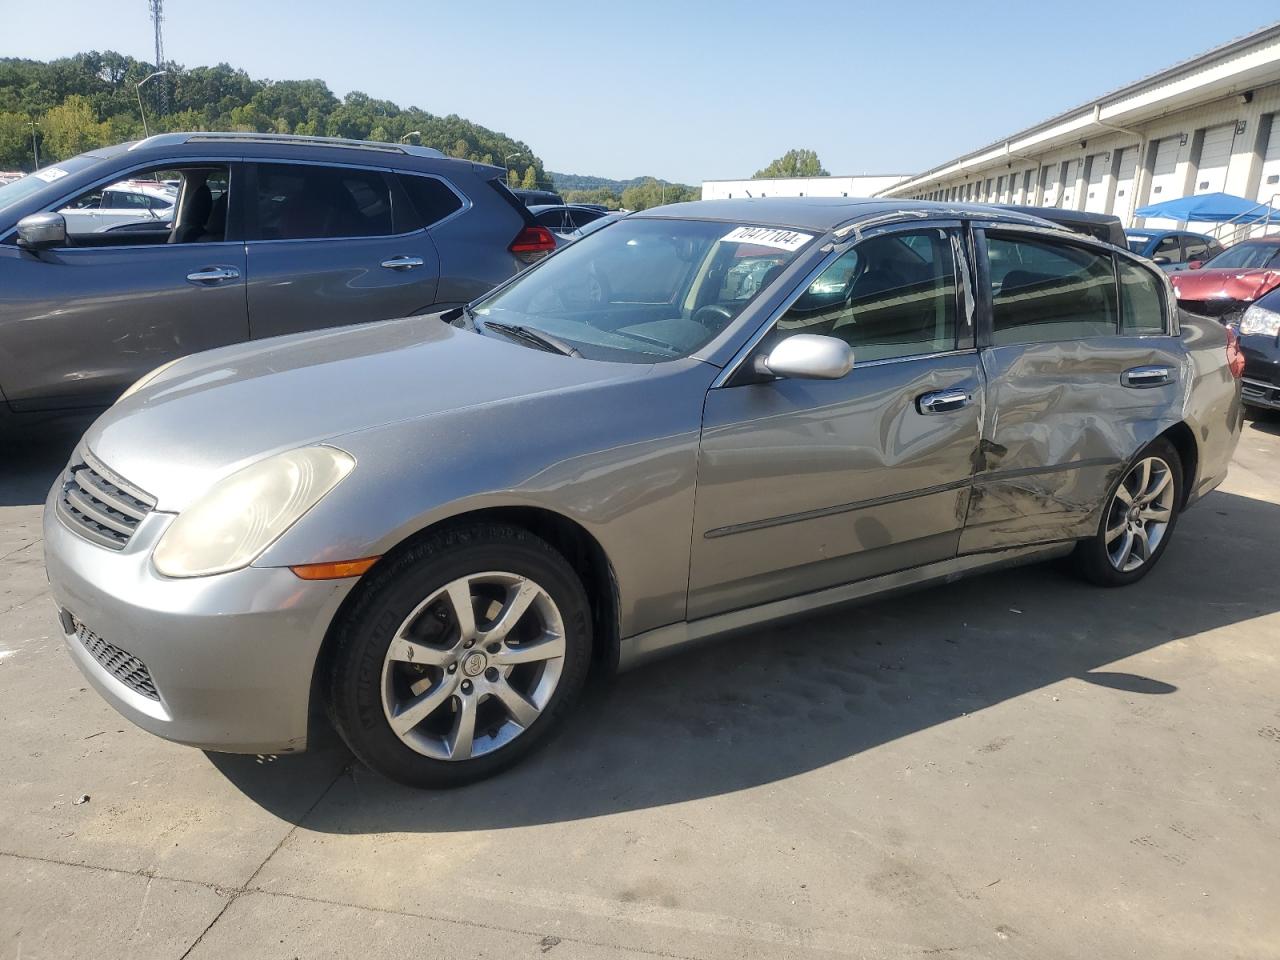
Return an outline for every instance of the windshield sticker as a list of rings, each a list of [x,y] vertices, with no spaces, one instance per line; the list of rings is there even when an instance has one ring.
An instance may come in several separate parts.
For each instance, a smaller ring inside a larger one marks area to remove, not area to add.
[[[812,239],[813,235],[792,230],[760,227],[738,227],[721,238],[721,242],[732,243],[748,243],[793,252]]]
[[[55,167],[48,167],[34,172],[34,176],[48,183],[51,183],[68,175],[68,171]]]

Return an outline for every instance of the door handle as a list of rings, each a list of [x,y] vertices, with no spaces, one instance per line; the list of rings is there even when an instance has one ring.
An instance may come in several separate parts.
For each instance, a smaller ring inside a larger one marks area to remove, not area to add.
[[[188,274],[186,278],[189,282],[204,284],[211,284],[226,280],[234,280],[240,277],[240,271],[231,267],[208,267]]]
[[[918,411],[922,414],[940,414],[956,411],[968,406],[972,401],[972,396],[969,392],[958,389],[952,389],[923,394],[916,400]]]
[[[1145,388],[1165,385],[1173,382],[1173,372],[1170,367],[1153,365],[1154,366],[1139,366],[1125,370],[1121,376],[1121,382],[1123,386],[1133,388]]]
[[[381,267],[396,270],[405,270],[424,265],[424,261],[421,257],[402,256],[398,256],[382,261]]]

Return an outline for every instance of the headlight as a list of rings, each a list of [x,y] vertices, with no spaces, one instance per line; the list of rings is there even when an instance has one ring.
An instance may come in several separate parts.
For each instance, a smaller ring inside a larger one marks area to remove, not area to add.
[[[248,565],[351,472],[356,462],[349,454],[331,447],[317,446],[290,451],[253,464],[225,478],[175,519],[156,546],[153,557],[156,569],[165,576],[180,578],[203,576],[239,569]]]
[[[117,403],[127,398],[145,386],[170,367],[183,358],[176,358],[158,366],[140,378],[127,388],[121,396],[117,399]]]
[[[1245,335],[1280,336],[1280,314],[1254,304],[1245,311],[1240,323],[1240,333]]]

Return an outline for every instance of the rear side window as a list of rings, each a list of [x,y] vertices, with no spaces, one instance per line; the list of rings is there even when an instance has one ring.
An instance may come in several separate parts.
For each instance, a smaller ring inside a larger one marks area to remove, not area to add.
[[[296,164],[259,164],[257,168],[257,239],[270,240],[368,237],[392,235],[391,197],[387,182],[379,171]]]
[[[987,235],[992,297],[993,343],[997,345],[1071,340],[1095,336],[1114,335],[1117,330],[1115,279],[1111,257],[1071,245],[1043,239]]]
[[[1121,306],[1121,332],[1132,334],[1156,334],[1165,332],[1164,307],[1165,299],[1164,290],[1157,278],[1149,271],[1137,265],[1118,258],[1118,271]]]
[[[400,182],[416,211],[421,225],[425,227],[440,222],[462,208],[463,202],[456,193],[440,180],[432,177],[403,174],[398,175]]]

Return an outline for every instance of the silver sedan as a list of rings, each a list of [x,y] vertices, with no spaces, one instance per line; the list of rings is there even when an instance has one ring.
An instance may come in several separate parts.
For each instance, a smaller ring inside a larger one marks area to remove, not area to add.
[[[149,374],[91,428],[50,493],[44,520],[48,570],[66,639],[80,670],[121,713],[157,735],[215,750],[285,753],[306,748],[309,714],[320,704],[359,759],[390,777],[415,785],[455,784],[496,772],[547,739],[600,668],[624,668],[724,632],[971,572],[1069,554],[1083,577],[1112,587],[1146,576],[1170,545],[1180,513],[1222,480],[1240,428],[1240,351],[1226,328],[1179,312],[1165,275],[1142,260],[1026,215],[980,207],[812,198],[699,202],[649,210],[599,229],[462,310],[238,345],[188,357]]]

